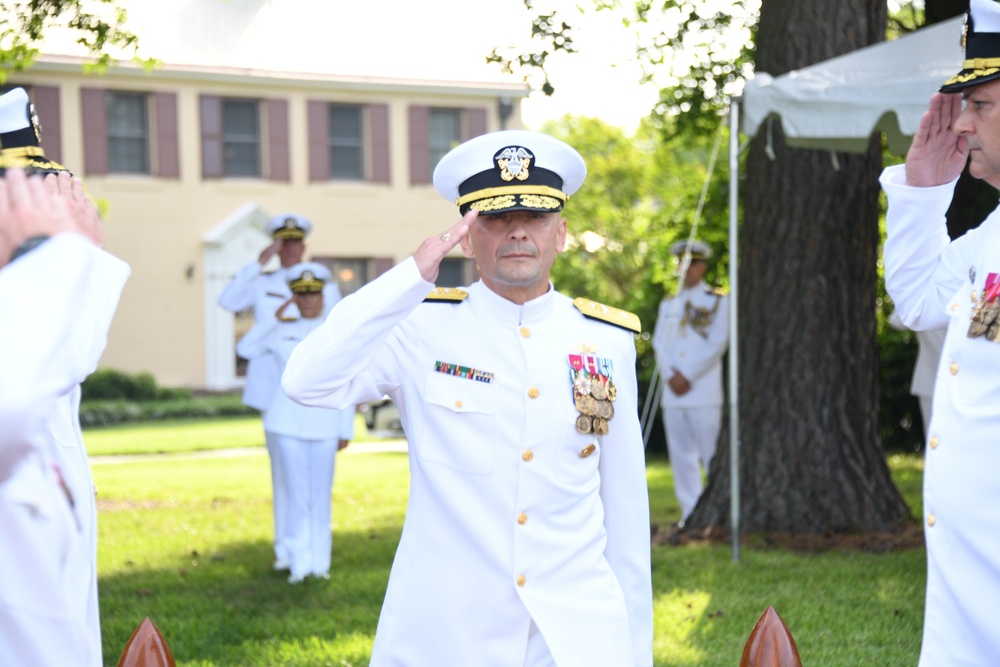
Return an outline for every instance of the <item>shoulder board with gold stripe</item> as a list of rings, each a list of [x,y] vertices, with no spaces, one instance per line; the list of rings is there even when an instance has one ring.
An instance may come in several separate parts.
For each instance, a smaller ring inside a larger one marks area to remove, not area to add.
[[[468,296],[468,292],[464,290],[456,288],[437,287],[424,298],[424,303],[432,302],[439,303],[459,303],[465,300]]]
[[[287,299],[288,295],[272,292],[266,292],[265,295],[266,297],[279,298]]]
[[[575,307],[586,317],[602,321],[636,333],[641,333],[641,323],[638,316],[632,313],[592,301],[582,297],[573,300]]]
[[[298,320],[299,319],[298,317],[290,316],[282,316],[278,318],[279,322],[287,323],[290,322],[294,322]]]
[[[717,296],[727,296],[727,291],[722,288],[717,286],[711,286],[705,289],[710,294]]]

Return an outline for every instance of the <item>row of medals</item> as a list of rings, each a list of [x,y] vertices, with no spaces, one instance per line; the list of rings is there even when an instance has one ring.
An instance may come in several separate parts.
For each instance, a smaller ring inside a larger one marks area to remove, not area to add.
[[[971,300],[975,305],[971,314],[971,321],[967,336],[972,339],[985,335],[986,339],[995,342],[1000,342],[1000,298],[987,299],[987,292],[985,288],[982,295],[977,299],[976,293],[972,291]]]
[[[590,375],[584,371],[574,372],[573,385],[574,401],[576,409],[580,413],[576,420],[576,427],[577,431],[584,434],[591,433],[598,435],[606,435],[609,431],[609,422],[614,416],[613,402],[617,399],[617,389],[612,380],[598,375]]]

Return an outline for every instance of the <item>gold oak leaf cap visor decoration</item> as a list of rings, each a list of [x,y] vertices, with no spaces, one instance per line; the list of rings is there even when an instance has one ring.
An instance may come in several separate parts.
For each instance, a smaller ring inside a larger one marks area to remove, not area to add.
[[[433,185],[444,198],[457,204],[462,215],[474,208],[483,213],[493,214],[516,210],[559,211],[571,195],[579,189],[586,177],[586,165],[578,152],[564,142],[545,134],[520,130],[510,130],[490,133],[476,137],[456,147],[443,157],[434,170]]]

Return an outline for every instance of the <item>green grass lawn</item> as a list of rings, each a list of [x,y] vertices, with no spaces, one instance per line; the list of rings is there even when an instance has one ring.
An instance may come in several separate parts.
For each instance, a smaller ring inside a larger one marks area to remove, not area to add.
[[[406,454],[371,454],[349,449],[338,457],[334,494],[334,542],[331,580],[310,580],[293,587],[272,570],[270,488],[266,456],[219,459],[156,458],[143,462],[93,466],[99,501],[99,579],[105,663],[112,666],[133,629],[148,614],[161,629],[179,666],[240,666],[303,665],[366,666],[395,547],[400,534],[408,489]],[[926,559],[922,549],[877,554],[854,550],[804,555],[776,549],[745,547],[737,564],[727,545],[693,544],[653,548],[656,666],[736,666],[748,632],[768,604],[773,604],[791,628],[806,666],[914,665],[919,652]],[[258,422],[230,421],[133,429],[133,438],[220,441],[229,430],[259,429]],[[668,464],[657,458],[647,466],[653,521],[665,526],[679,518]],[[895,478],[918,516],[922,460],[911,456],[893,456],[891,462]],[[95,430],[84,434],[92,454]]]
[[[118,454],[178,454],[196,451],[264,446],[264,433],[260,416],[237,417],[208,419],[189,419],[162,421],[89,428],[84,431],[86,446],[90,456]],[[375,439],[368,434],[362,414],[356,414],[354,442],[367,442]]]

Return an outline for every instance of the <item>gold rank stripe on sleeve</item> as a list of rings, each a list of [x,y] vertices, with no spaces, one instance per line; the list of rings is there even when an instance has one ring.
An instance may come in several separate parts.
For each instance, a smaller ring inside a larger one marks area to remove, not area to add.
[[[574,299],[574,306],[586,317],[602,321],[621,328],[637,333],[641,333],[641,323],[638,316],[632,313],[602,304],[585,298],[581,297]]]
[[[468,296],[468,292],[462,289],[454,288],[437,287],[425,297],[424,302],[445,303],[459,303],[465,300]]]

